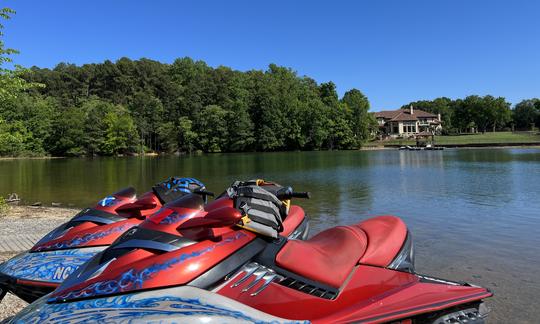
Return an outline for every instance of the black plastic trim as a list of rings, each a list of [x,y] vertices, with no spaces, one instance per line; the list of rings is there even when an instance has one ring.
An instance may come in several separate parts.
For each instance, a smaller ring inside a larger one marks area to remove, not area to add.
[[[388,268],[394,270],[398,271],[411,273],[415,274],[414,253],[414,247],[411,232],[407,231],[406,237],[402,246],[399,251],[393,259],[388,266]],[[399,261],[397,260],[400,259],[398,264],[394,264]]]
[[[226,277],[241,267],[264,249],[267,244],[262,238],[257,238],[246,245],[206,272],[190,282],[188,285],[204,289],[210,289],[218,283],[219,283]]]
[[[132,187],[128,187],[123,189],[122,189],[112,194],[113,196],[117,196],[131,199],[136,198],[136,189]]]
[[[185,237],[155,230],[138,227],[134,227],[123,234],[107,249],[104,251],[102,256],[99,261],[100,265],[106,262],[113,258],[116,258],[136,248],[159,250],[160,251],[170,251],[173,247],[179,249],[193,244],[197,242]],[[161,243],[152,245],[137,244],[137,246],[129,245],[127,241],[137,241],[140,243],[145,241]]]
[[[196,210],[202,210],[205,204],[203,199],[201,195],[192,193],[188,194],[189,193],[184,193],[184,195],[177,198],[168,202],[165,206],[171,208],[184,208]]]
[[[53,291],[56,287],[42,286],[35,286],[17,283],[17,279],[13,277],[2,274],[0,274],[0,287],[2,291],[0,294],[0,302],[8,291],[9,292],[12,293],[26,302],[31,303],[41,297]]]
[[[296,227],[288,237],[288,239],[293,239],[306,240],[309,234],[309,228],[310,230],[309,221],[307,218],[304,218],[302,222]]]
[[[73,221],[78,221],[77,217],[78,218],[85,216],[91,216],[99,218],[101,218],[106,221],[108,221],[107,223],[103,222],[104,224],[108,224],[116,222],[124,219],[126,218],[113,213],[107,212],[103,210],[92,208],[85,208],[71,219],[68,223],[68,224],[72,222]]]
[[[106,224],[110,224],[127,219],[123,217],[116,214],[93,208],[85,208],[78,213],[72,218],[70,220],[54,229],[37,242],[35,245],[39,245],[43,244],[48,241],[55,240],[68,229],[75,227],[85,222],[93,222],[100,225]]]

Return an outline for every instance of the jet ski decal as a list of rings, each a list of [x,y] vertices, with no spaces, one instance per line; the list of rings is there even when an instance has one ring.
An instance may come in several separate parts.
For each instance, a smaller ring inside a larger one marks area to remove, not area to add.
[[[102,199],[102,200],[98,202],[98,206],[99,205],[103,207],[109,207],[114,205],[118,202],[116,197],[112,196],[108,196]]]
[[[192,215],[193,214],[180,214],[176,212],[174,212],[172,213],[160,221],[159,224],[164,225],[169,225],[174,224]]]
[[[220,242],[206,248],[188,253],[184,253],[176,257],[170,259],[163,263],[156,263],[146,268],[138,270],[133,268],[123,273],[115,279],[95,282],[81,289],[70,291],[65,294],[61,294],[51,298],[47,301],[53,302],[71,299],[84,298],[94,296],[107,295],[140,289],[142,289],[145,281],[156,276],[160,272],[191,259],[196,258],[212,251],[217,248],[233,242],[248,235],[242,232],[238,232],[234,236],[224,239]]]
[[[54,283],[60,283],[81,265],[106,247],[95,247],[93,248],[75,249],[45,252],[28,253],[24,253],[11,259],[0,265],[0,273],[13,277],[21,279],[37,281],[44,281]]]
[[[83,236],[76,237],[69,240],[58,242],[51,245],[40,246],[36,251],[40,251],[54,249],[67,249],[80,246],[88,243],[95,240],[101,239],[110,235],[114,233],[123,232],[128,228],[133,226],[133,224],[124,224],[119,226],[108,229],[104,231],[99,231],[94,233],[86,234]]]
[[[295,321],[285,320],[265,314],[243,305],[239,307],[235,304],[223,303],[223,296],[206,296],[207,292],[203,291],[197,291],[199,298],[192,293],[182,294],[183,289],[172,289],[178,293],[160,296],[155,293],[144,293],[125,295],[66,303],[54,304],[46,304],[43,298],[39,300],[21,313],[14,319],[14,323],[66,323],[67,318],[71,319],[69,323],[105,322],[109,323],[140,322],[164,323],[193,322],[219,322],[268,323],[310,323],[306,321]]]

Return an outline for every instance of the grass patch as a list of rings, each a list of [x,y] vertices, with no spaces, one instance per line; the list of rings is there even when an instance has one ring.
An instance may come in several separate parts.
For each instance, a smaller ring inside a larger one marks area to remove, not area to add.
[[[4,197],[0,196],[0,216],[5,216],[7,213],[9,209],[9,207]]]
[[[435,136],[435,143],[438,145],[456,145],[479,144],[501,144],[524,143],[540,143],[540,135],[531,133],[493,132],[488,132],[484,134],[463,135],[447,136]],[[383,145],[416,145],[416,140],[395,139],[380,142],[379,143]]]

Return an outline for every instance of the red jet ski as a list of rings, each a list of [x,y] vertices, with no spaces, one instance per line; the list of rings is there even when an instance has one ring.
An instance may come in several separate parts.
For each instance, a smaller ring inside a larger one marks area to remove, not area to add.
[[[233,322],[262,323],[300,322],[329,323],[483,323],[486,315],[483,299],[493,296],[489,290],[473,285],[421,275],[415,272],[412,239],[403,221],[393,216],[378,216],[352,225],[335,227],[322,232],[305,241],[297,239],[305,223],[303,209],[290,204],[289,199],[310,197],[307,193],[295,193],[291,188],[269,185],[267,194],[262,191],[265,183],[258,182],[237,182],[222,195],[204,208],[196,195],[188,195],[166,206],[137,227],[125,233],[110,247],[96,256],[68,278],[57,290],[26,308],[14,318],[12,322],[29,323],[48,322],[52,323],[107,322],[214,323]]]
[[[197,179],[172,177],[154,186],[152,190],[137,198],[135,189],[130,187],[117,192],[101,200],[93,207],[84,209],[70,220],[52,231],[43,238],[29,251],[18,255],[0,265],[0,301],[8,291],[16,295],[27,302],[31,302],[52,291],[66,278],[81,265],[113,243],[118,237],[131,228],[141,223],[146,217],[160,209],[162,205],[179,197],[195,191],[205,196],[205,186]]]

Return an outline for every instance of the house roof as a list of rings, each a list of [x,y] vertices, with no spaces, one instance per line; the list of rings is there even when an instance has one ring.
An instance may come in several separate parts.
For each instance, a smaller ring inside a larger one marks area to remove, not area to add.
[[[436,118],[439,116],[417,109],[413,109],[413,113],[412,115],[410,109],[406,108],[405,109],[401,109],[390,111],[384,111],[376,112],[375,115],[376,118],[383,118],[389,121],[414,121],[419,119],[417,118]]]
[[[380,117],[387,119],[391,119],[397,115],[398,113],[399,115],[400,110],[395,110],[393,111],[384,111],[376,112],[374,113],[376,118],[382,118]]]

